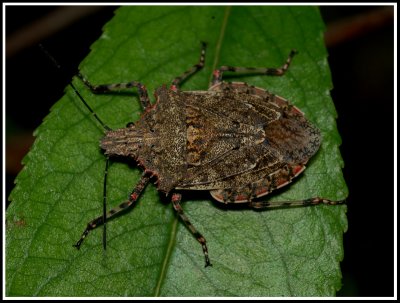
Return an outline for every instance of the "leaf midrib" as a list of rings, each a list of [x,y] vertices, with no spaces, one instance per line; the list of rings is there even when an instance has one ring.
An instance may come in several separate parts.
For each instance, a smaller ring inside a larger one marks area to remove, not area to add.
[[[155,289],[154,296],[156,297],[160,296],[161,288],[162,285],[165,278],[168,266],[168,262],[172,254],[173,248],[177,234],[178,218],[179,217],[175,216],[172,225],[170,240],[168,244],[168,245],[165,257],[163,261],[158,281]]]
[[[169,261],[172,255],[173,250],[177,234],[179,220],[178,216],[175,216],[173,221],[167,249],[162,265],[159,276],[154,293],[154,297],[159,297],[161,292],[161,288],[165,279],[168,267]],[[230,6],[225,8],[224,16],[223,20],[221,24],[220,33],[216,44],[214,56],[214,60],[212,66],[213,72],[217,67],[220,57],[222,43],[224,38],[227,25],[231,10]],[[212,72],[209,79],[210,84],[212,80]]]

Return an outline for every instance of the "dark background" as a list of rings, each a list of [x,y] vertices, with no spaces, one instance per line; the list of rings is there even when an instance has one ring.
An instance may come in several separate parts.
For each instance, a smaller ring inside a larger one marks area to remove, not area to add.
[[[342,138],[341,150],[345,165],[343,172],[350,194],[347,201],[349,227],[344,236],[345,257],[341,264],[343,276],[343,287],[337,296],[394,296],[394,203],[394,153],[394,34],[393,7],[361,6],[322,6],[321,13],[327,25],[326,41],[334,88],[331,93],[338,113],[337,125]],[[6,6],[6,13],[6,177],[5,198],[9,195],[14,179],[22,167],[20,161],[34,141],[32,133],[41,123],[56,99],[60,99],[67,84],[74,74],[81,60],[88,54],[90,45],[101,35],[103,25],[112,18],[115,7],[58,7],[36,6]],[[63,76],[59,75],[37,46],[41,42],[64,67]]]

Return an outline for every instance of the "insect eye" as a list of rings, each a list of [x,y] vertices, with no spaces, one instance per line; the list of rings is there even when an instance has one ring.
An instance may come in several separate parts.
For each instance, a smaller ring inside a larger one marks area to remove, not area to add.
[[[133,122],[128,122],[126,125],[127,128],[129,128],[135,125],[134,124]]]

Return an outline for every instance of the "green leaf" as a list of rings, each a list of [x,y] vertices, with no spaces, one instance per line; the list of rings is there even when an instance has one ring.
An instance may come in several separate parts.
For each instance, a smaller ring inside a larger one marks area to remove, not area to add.
[[[223,207],[204,192],[184,192],[183,209],[193,224],[206,238],[213,267],[204,268],[204,258],[199,244],[175,214],[167,198],[157,192],[155,185],[148,186],[136,206],[131,211],[107,223],[107,251],[102,250],[102,228],[92,231],[78,252],[72,247],[90,220],[102,214],[102,196],[105,159],[98,145],[104,132],[68,86],[65,96],[53,106],[50,113],[35,133],[37,140],[23,162],[26,166],[16,179],[16,186],[10,197],[13,202],[7,211],[6,256],[6,296],[333,296],[341,286],[340,262],[343,258],[342,233],[347,229],[346,206],[328,206],[260,211],[250,209],[230,210]],[[329,92],[332,87],[323,39],[324,26],[316,7],[265,7],[261,6],[213,7],[131,7],[118,8],[114,18],[105,26],[103,35],[93,44],[91,54],[79,65],[82,72],[93,84],[114,83],[138,80],[145,84],[150,92],[162,84],[167,84],[198,61],[201,40],[208,43],[205,68],[183,84],[183,90],[206,90],[213,70],[222,65],[280,67],[293,47],[299,51],[289,70],[283,77],[255,76],[227,78],[236,81],[244,81],[269,90],[289,100],[303,111],[323,132],[323,144],[317,155],[309,162],[307,170],[295,182],[271,195],[272,200],[296,200],[318,196],[336,200],[344,199],[348,194],[341,170],[343,163],[339,152],[340,138],[335,125],[336,113]],[[74,79],[75,85],[97,114],[112,128],[120,128],[139,118],[141,111],[137,93],[92,95],[78,79]],[[140,177],[141,170],[129,161],[115,161],[109,169],[108,195],[110,208],[125,200]]]

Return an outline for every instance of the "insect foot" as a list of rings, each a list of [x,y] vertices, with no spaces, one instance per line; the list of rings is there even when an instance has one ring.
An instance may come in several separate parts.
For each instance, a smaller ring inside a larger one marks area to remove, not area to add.
[[[311,206],[320,204],[333,205],[344,204],[346,200],[334,201],[318,197],[313,197],[315,198],[304,199],[306,200],[290,201],[252,201],[250,202],[250,206],[256,209],[279,208],[292,207]]]
[[[211,266],[206,239],[194,226],[181,207],[181,190],[200,190],[209,191],[214,199],[223,203],[246,203],[255,208],[267,208],[316,205],[321,203],[330,205],[344,202],[334,201],[323,198],[313,198],[296,201],[272,202],[256,202],[256,199],[269,194],[274,190],[287,185],[304,171],[309,160],[318,150],[321,143],[321,135],[319,129],[306,119],[302,111],[285,99],[266,90],[239,82],[227,83],[223,82],[223,73],[234,72],[279,76],[284,75],[288,70],[296,51],[292,50],[283,65],[277,68],[265,68],[222,66],[214,71],[210,87],[205,91],[181,91],[179,85],[204,67],[206,44],[202,43],[199,62],[179,76],[174,78],[169,89],[164,85],[155,90],[156,103],[152,106],[145,86],[137,81],[113,84],[93,85],[82,74],[78,75],[89,90],[95,93],[106,93],[111,91],[132,88],[138,91],[140,102],[144,111],[138,121],[128,124],[126,128],[112,130],[105,125],[76,90],[77,95],[103,128],[105,133],[100,145],[106,156],[112,158],[124,157],[134,159],[144,172],[128,199],[117,207],[106,212],[104,207],[103,214],[88,223],[80,239],[74,246],[79,249],[83,241],[91,231],[135,204],[152,176],[159,191],[170,195],[172,206],[186,227],[201,245],[206,267]],[[106,169],[104,184],[104,206],[106,199]],[[104,249],[106,240],[104,231],[103,242]]]

